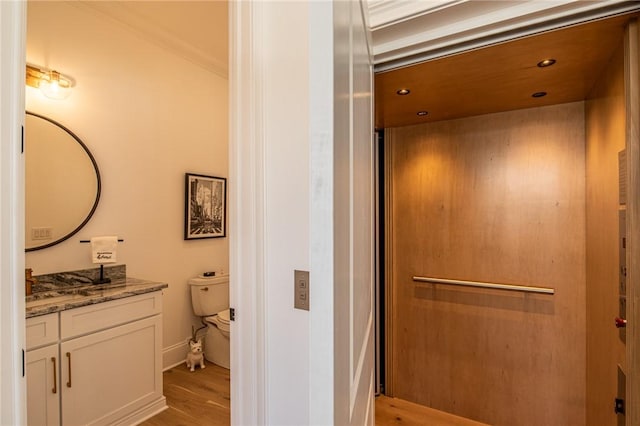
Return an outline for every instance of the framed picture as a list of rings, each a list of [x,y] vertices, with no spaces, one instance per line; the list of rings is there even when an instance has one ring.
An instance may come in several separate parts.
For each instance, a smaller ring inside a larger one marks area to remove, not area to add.
[[[185,215],[184,240],[196,239],[226,237],[226,179],[218,177],[186,173],[185,198]]]

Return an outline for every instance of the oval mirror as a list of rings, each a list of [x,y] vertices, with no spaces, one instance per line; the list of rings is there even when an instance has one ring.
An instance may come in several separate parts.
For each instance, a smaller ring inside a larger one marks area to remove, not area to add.
[[[85,144],[69,129],[51,119],[27,111],[25,119],[25,247],[27,252],[50,247],[69,238],[80,230],[88,221],[94,213],[100,197],[101,183],[97,163]]]

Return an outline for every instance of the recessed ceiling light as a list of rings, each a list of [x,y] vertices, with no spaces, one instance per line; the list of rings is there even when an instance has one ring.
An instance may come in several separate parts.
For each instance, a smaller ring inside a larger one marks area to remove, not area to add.
[[[417,114],[419,116],[424,116],[428,115],[428,111],[418,111]]]
[[[405,88],[397,90],[397,94],[402,96],[404,95],[408,95],[410,92],[410,90]]]
[[[537,98],[543,97],[547,95],[547,92],[541,91],[540,92],[536,92],[531,95],[532,97]]]
[[[550,58],[541,61],[537,63],[537,66],[541,68],[547,67],[555,64],[557,60]]]

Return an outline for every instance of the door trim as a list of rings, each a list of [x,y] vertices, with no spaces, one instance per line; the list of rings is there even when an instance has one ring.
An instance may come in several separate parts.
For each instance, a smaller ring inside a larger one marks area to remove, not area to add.
[[[393,332],[394,314],[394,296],[392,284],[393,280],[393,230],[391,225],[393,221],[393,175],[392,171],[393,161],[392,151],[389,146],[392,142],[390,132],[385,132],[383,141],[384,147],[384,192],[384,228],[385,232],[384,245],[384,257],[383,261],[385,265],[384,290],[384,334],[385,338],[384,342],[385,382],[384,394],[392,398],[394,394],[393,383],[393,360],[394,336]]]
[[[264,146],[264,132],[263,71],[258,60],[263,53],[261,23],[263,19],[263,5],[259,2],[229,2],[229,35],[230,39],[229,90],[229,194],[230,306],[236,310],[236,318],[231,324],[231,401],[231,425],[267,424],[267,383],[266,350],[268,334],[265,328],[266,306],[264,273],[266,264],[265,241],[265,197],[263,184],[265,171]]]

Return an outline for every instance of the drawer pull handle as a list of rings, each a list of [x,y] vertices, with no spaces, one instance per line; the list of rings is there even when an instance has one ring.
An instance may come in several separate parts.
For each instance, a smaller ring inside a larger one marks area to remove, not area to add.
[[[57,384],[56,365],[57,367],[56,361],[56,357],[52,357],[51,359],[53,366],[53,384],[52,393],[55,394],[57,393]]]
[[[67,351],[66,356],[68,359],[68,378],[67,387],[71,388],[72,384],[71,379],[71,355],[69,351],[68,353]]]

